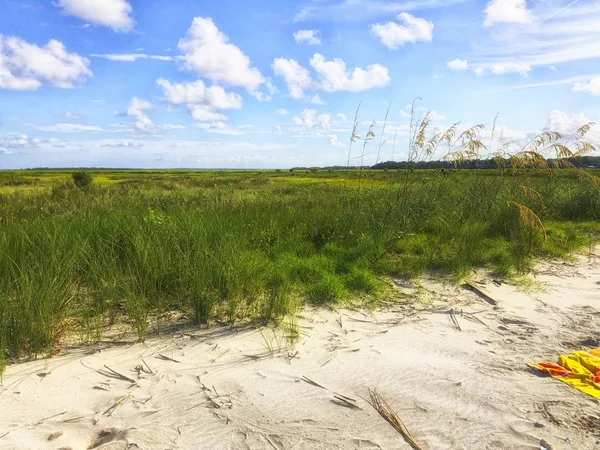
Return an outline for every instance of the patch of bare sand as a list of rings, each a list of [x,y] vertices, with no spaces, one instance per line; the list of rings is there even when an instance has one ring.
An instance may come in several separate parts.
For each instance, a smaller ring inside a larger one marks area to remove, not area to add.
[[[287,348],[284,336],[250,328],[233,330],[222,328],[199,331],[94,351],[89,346],[52,359],[9,366],[0,389],[0,449],[136,449],[409,449],[408,443],[368,404],[368,388],[376,389],[396,411],[423,449],[539,449],[542,438],[556,449],[600,449],[600,422],[597,401],[553,379],[536,377],[526,369],[527,362],[556,359],[558,354],[600,345],[600,277],[599,252],[567,263],[563,261],[539,264],[535,276],[544,288],[528,293],[509,283],[494,284],[488,276],[474,274],[473,280],[499,303],[495,307],[473,292],[454,285],[423,279],[419,286],[397,284],[413,299],[405,304],[393,304],[372,313],[354,310],[305,310],[297,320],[301,337],[293,348]]]

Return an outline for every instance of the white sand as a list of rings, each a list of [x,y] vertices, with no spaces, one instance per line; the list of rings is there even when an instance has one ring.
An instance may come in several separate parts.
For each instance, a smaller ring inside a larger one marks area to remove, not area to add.
[[[489,279],[485,287],[500,303],[496,309],[471,292],[460,287],[423,280],[420,288],[398,287],[413,295],[411,302],[396,304],[372,313],[350,310],[326,311],[306,310],[298,321],[303,336],[293,349],[279,351],[272,333],[250,329],[233,331],[221,328],[175,335],[96,351],[90,347],[68,350],[64,356],[9,366],[0,389],[0,449],[98,449],[409,449],[401,437],[366,401],[369,387],[377,390],[397,412],[423,449],[539,449],[542,438],[556,449],[600,449],[599,402],[555,380],[537,377],[528,371],[526,362],[557,359],[557,354],[600,345],[600,252],[570,261],[539,264],[536,279],[544,284],[544,292],[524,293],[513,285],[496,286]],[[475,323],[458,314],[459,332],[446,312],[450,308],[472,312],[486,324]],[[352,409],[334,399],[333,391],[355,399],[358,408]],[[135,384],[100,373],[105,366],[135,380]],[[155,374],[134,370],[144,360]],[[325,390],[300,380],[304,375],[332,391]],[[104,429],[112,429],[102,442],[96,440]],[[58,431],[64,434],[49,442],[48,437]],[[124,399],[110,415],[109,409],[120,399]],[[160,354],[180,362],[161,359]],[[266,350],[273,345],[274,355]]]

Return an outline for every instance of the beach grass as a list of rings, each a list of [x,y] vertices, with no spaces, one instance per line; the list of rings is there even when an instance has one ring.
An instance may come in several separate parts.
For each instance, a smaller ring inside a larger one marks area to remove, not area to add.
[[[94,182],[77,188],[69,171],[14,171],[0,172],[0,370],[8,359],[52,353],[65,335],[77,330],[89,340],[98,339],[106,328],[118,321],[125,321],[143,341],[152,320],[160,322],[176,310],[194,324],[247,320],[278,321],[304,304],[333,305],[354,299],[376,299],[383,291],[383,276],[416,277],[428,270],[459,279],[476,267],[485,267],[505,277],[526,271],[536,257],[561,256],[593,244],[600,234],[600,193],[594,172],[568,167],[551,169],[522,160],[510,170],[407,170],[207,171],[88,171]],[[427,146],[416,127],[415,145]],[[459,159],[475,155],[450,155]]]

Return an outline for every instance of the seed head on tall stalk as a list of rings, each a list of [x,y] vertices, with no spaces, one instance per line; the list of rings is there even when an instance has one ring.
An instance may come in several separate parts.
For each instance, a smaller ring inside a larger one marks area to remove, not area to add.
[[[358,193],[360,199],[362,177],[364,166],[364,156],[366,156],[366,147],[375,139],[375,133],[374,131],[376,124],[374,120],[369,127],[368,131],[363,141],[363,145],[362,152],[360,156],[359,182],[359,186]]]
[[[360,101],[355,114],[352,131],[350,140],[348,153],[347,170],[345,181],[346,186],[349,176],[350,165],[352,148],[352,144],[360,139],[359,132],[358,134],[359,116],[361,104]]]

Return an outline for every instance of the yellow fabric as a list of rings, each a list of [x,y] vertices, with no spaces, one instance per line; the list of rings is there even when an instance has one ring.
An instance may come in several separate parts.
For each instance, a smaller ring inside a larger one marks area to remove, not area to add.
[[[579,390],[600,400],[600,348],[588,351],[579,351],[566,355],[561,355],[557,363],[540,363],[530,364],[528,365],[548,373],[553,377]]]

